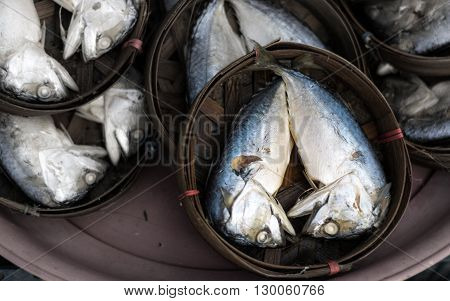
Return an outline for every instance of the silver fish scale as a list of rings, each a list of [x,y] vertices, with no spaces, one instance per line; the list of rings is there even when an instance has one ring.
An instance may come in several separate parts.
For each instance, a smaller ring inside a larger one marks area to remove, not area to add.
[[[245,182],[242,177],[236,174],[232,169],[232,160],[240,156],[255,156],[261,158],[263,167],[269,170],[266,174],[257,171],[253,177],[259,181],[267,192],[272,195],[276,193],[282,183],[286,169],[288,165],[293,144],[289,132],[287,112],[287,106],[284,86],[281,82],[277,82],[254,97],[238,114],[233,124],[233,129],[225,147],[221,161],[215,168],[209,186],[206,207],[212,222],[234,240],[239,240],[244,244],[250,244],[247,237],[249,233],[241,232],[239,223],[244,224],[250,224],[254,220],[262,217],[257,216],[258,207],[264,207],[264,203],[254,199],[247,199],[237,200],[230,210],[226,209],[221,190],[227,190],[235,200],[244,188]],[[239,206],[247,207],[246,213],[240,212]],[[227,233],[227,229],[235,229],[235,233]],[[262,229],[252,229],[257,232]],[[245,202],[245,206],[238,202]],[[229,216],[234,214],[234,219]],[[236,223],[234,226],[229,223]],[[248,210],[249,206],[253,209]]]
[[[371,197],[374,204],[381,189],[386,185],[386,181],[383,169],[371,145],[359,126],[347,108],[329,92],[323,88],[316,82],[298,72],[284,69],[283,76],[287,84],[288,98],[291,127],[301,158],[308,173],[311,178],[323,184],[328,185],[340,178],[351,173],[355,174]]]

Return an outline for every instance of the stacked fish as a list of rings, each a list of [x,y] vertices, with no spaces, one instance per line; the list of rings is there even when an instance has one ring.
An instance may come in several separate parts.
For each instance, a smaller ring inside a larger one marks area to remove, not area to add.
[[[449,100],[450,82],[445,79],[423,79],[414,74],[406,74],[397,70],[388,64],[382,63],[378,69],[378,74],[381,78],[381,89],[394,110],[408,139],[413,142],[423,145],[444,143],[450,139],[450,104]],[[450,1],[446,0],[392,0],[388,1],[360,0],[351,0],[362,6],[364,11],[376,33],[385,38],[390,45],[408,53],[423,55],[430,55],[443,52],[450,44]]]
[[[104,177],[109,165],[104,159],[108,154],[113,165],[118,165],[122,154],[126,158],[136,153],[146,134],[145,127],[146,119],[144,104],[144,94],[140,87],[142,80],[138,71],[131,70],[95,101],[78,109],[78,115],[102,125],[106,147],[75,145],[65,128],[58,128],[51,116],[39,117],[22,117],[4,113],[0,113],[0,160],[5,171],[21,188],[31,200],[49,207],[60,207],[80,200]],[[2,41],[0,48],[0,89],[19,99],[36,103],[62,102],[68,95],[68,89],[79,91],[78,86],[66,69],[57,61],[46,53],[44,46],[46,30],[45,24],[41,25],[33,0],[1,0],[0,5],[0,34]],[[64,44],[64,60],[74,56],[80,47],[85,62],[96,59],[110,51],[121,42],[133,28],[137,19],[140,1],[128,0],[54,0],[59,5],[72,13],[72,18],[67,33],[61,24],[61,33]]]

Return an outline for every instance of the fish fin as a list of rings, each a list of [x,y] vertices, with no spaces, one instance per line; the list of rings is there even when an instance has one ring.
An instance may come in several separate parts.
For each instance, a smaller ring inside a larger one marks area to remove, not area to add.
[[[378,220],[381,222],[386,214],[388,209],[391,197],[390,192],[392,186],[392,182],[383,187],[379,194],[376,202],[375,202],[377,210],[378,208],[379,210],[379,216],[382,217]]]
[[[91,59],[97,57],[97,40],[98,34],[97,29],[93,26],[86,26],[84,30],[82,48],[83,57],[85,62],[87,62]]]
[[[52,58],[50,58],[51,63],[53,68],[55,72],[63,83],[67,87],[76,92],[78,92],[79,88],[75,81],[71,76],[69,73],[59,62]]]
[[[62,8],[63,8],[69,11],[69,12],[73,12],[75,8],[75,4],[73,0],[52,0]]]
[[[41,32],[42,32],[40,44],[41,44],[43,48],[45,47],[46,37],[47,32],[46,27],[46,22],[44,21],[42,25]]]
[[[95,159],[103,158],[107,156],[108,154],[106,150],[102,147],[98,146],[85,145],[87,146],[81,145],[74,145],[69,148],[68,147],[68,151],[75,155],[84,156]]]
[[[291,218],[296,218],[304,216],[311,214],[316,206],[320,207],[327,202],[330,194],[330,191],[327,189],[322,189],[312,193],[303,199],[299,199],[295,205],[288,211],[287,216]]]
[[[107,151],[108,151],[109,157],[114,166],[117,166],[120,160],[121,156],[121,152],[120,145],[116,138],[115,130],[109,131],[107,126],[105,125],[104,129],[105,133],[105,143]]]
[[[60,35],[64,45],[66,44],[67,38],[67,32],[63,25],[62,20],[62,11],[63,7],[62,6],[59,10],[59,14],[60,30]]]
[[[126,158],[127,157],[128,157],[130,153],[130,140],[126,132],[121,129],[116,129],[115,134],[117,141],[118,141],[122,151]]]
[[[71,143],[71,144],[75,145],[75,144],[69,132],[66,127],[65,127],[63,123],[61,123],[60,122],[59,127],[61,131],[64,135]]]
[[[306,179],[311,186],[315,191],[319,190],[319,189],[314,181],[309,175],[306,169],[302,171],[304,172],[303,173]]]
[[[301,199],[299,198],[296,204],[289,210],[288,215],[291,218],[295,218],[307,215],[311,213],[317,204],[321,206],[327,202],[330,195],[330,191],[345,179],[353,174],[350,172],[330,184],[324,186],[318,190],[315,191],[306,197]]]
[[[256,66],[260,68],[267,68],[271,70],[276,73],[276,74],[281,76],[283,68],[279,64],[276,60],[273,55],[262,46],[256,42],[253,43],[255,43],[255,47],[254,47],[256,54]]]
[[[281,205],[278,200],[271,196],[270,201],[271,208],[273,213],[279,220],[281,224],[283,229],[289,234],[292,236],[296,236],[296,232],[287,215],[285,211]]]
[[[222,188],[220,188],[223,199],[225,206],[228,210],[230,210],[235,200],[233,196],[230,192],[225,189],[221,187]]]
[[[79,14],[75,11],[72,17],[67,33],[66,41],[64,49],[63,58],[66,60],[75,54],[75,53],[79,48],[81,46],[83,33],[85,27],[85,23]]]

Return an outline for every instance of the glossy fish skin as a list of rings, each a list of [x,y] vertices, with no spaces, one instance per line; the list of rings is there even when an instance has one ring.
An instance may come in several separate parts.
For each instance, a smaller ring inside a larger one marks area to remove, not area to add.
[[[192,103],[198,94],[211,79],[219,72],[232,62],[245,55],[247,51],[241,38],[233,29],[229,23],[225,10],[225,0],[212,0],[204,10],[194,26],[192,37],[187,56],[188,89],[189,95],[189,103]]]
[[[15,116],[0,112],[0,157],[3,168],[14,182],[33,200],[49,207],[57,207],[80,200],[96,183],[102,179],[107,167],[107,163],[100,159],[106,155],[106,150],[100,147],[75,145],[62,131],[56,128],[51,116],[39,117],[27,117]]]
[[[389,76],[384,79],[380,89],[391,104],[399,119],[406,136],[412,141],[420,143],[430,143],[450,139],[450,81],[441,82],[430,88],[426,84],[423,80],[414,75],[402,74],[403,75]]]
[[[140,82],[142,76],[132,69],[128,74],[117,82],[101,96],[94,101],[78,109],[78,112],[80,116],[89,120],[103,124],[106,148],[113,165],[117,166],[122,155],[126,158],[137,153],[139,147],[145,140],[147,133],[146,127],[148,123],[148,120],[145,109],[145,97],[143,92],[135,83]]]
[[[325,48],[325,46],[320,40],[308,27],[303,24],[294,16],[282,8],[275,7],[269,3],[271,1],[259,0],[228,0],[232,5],[236,13],[242,35],[246,38],[249,50],[253,49],[254,45],[252,41],[256,41],[259,45],[266,45],[277,40],[288,42],[294,42],[308,45],[320,48]]]
[[[356,236],[378,225],[382,220],[389,197],[389,188],[381,165],[372,147],[360,127],[344,104],[315,81],[299,72],[274,65],[274,69],[283,79],[286,85],[291,131],[306,171],[312,181],[319,184],[319,189],[306,197],[298,200],[297,204],[288,212],[288,216],[293,218],[314,213],[306,232],[314,237],[335,238],[348,238]]]
[[[86,62],[100,57],[111,50],[121,42],[133,28],[136,23],[138,17],[139,1],[135,0],[105,0],[101,1],[97,0],[53,0],[58,4],[67,9],[73,13],[71,22],[68,28],[63,57],[67,59],[74,55],[81,45],[83,57]]]
[[[74,91],[78,91],[78,87],[65,68],[58,62],[46,53],[43,46],[45,38],[42,32],[39,18],[36,9],[32,0],[16,0],[14,1],[0,2],[0,35],[2,39],[0,46],[0,88],[6,92],[24,100],[31,101],[50,102],[59,101],[67,96],[67,87]]]
[[[293,145],[289,131],[286,99],[284,86],[279,81],[253,97],[249,104],[240,111],[233,124],[233,129],[224,150],[221,160],[214,170],[210,182],[205,204],[209,218],[217,229],[234,242],[244,245],[263,247],[278,247],[285,244],[285,232],[295,236],[295,231],[280,204],[273,197],[281,186],[290,158]]]
[[[444,47],[450,43],[450,4],[447,0],[401,0],[381,1],[367,1],[365,8],[366,13],[371,20],[378,31],[384,33],[386,38],[393,38],[392,42],[400,49],[411,53],[424,54]]]

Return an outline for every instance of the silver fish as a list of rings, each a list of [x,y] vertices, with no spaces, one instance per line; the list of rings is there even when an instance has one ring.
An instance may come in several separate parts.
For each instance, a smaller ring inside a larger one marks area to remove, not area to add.
[[[66,86],[74,91],[78,91],[78,86],[64,67],[57,61],[46,53],[44,49],[45,31],[45,25],[42,31],[40,21],[36,9],[32,0],[18,0],[10,1],[2,0],[0,3],[0,35],[2,39],[0,46],[0,88],[6,92],[25,100],[32,100],[45,102],[58,101],[67,96],[67,91]]]
[[[281,76],[286,86],[290,130],[298,150],[307,174],[317,185],[319,189],[298,201],[288,212],[290,219],[314,213],[305,229],[307,233],[315,237],[334,238],[344,238],[356,236],[376,226],[382,221],[390,196],[389,192],[390,186],[386,181],[383,169],[371,145],[358,124],[343,103],[315,81],[299,72],[281,67],[263,49],[259,48],[258,64],[271,69]]]
[[[189,102],[191,103],[206,84],[211,79],[219,72],[232,62],[243,56],[247,53],[243,40],[239,36],[233,29],[228,21],[225,9],[225,0],[212,0],[204,10],[194,26],[191,43],[187,57],[188,89],[189,95]]]
[[[412,141],[422,143],[428,143],[443,140],[450,139],[450,81],[441,82],[430,88],[426,84],[423,80],[414,75],[408,74],[385,77],[381,85],[381,90],[394,109],[406,136]]]
[[[86,62],[98,58],[111,50],[121,42],[133,28],[137,20],[139,5],[139,0],[53,0],[55,2],[73,13],[71,22],[65,39],[64,58],[67,59],[74,55],[81,45],[83,57]]]
[[[54,121],[51,116],[39,117],[26,117],[16,116],[0,112],[0,154],[1,164],[8,174],[31,199],[48,207],[58,207],[81,199],[96,183],[102,179],[107,168],[107,163],[101,159],[107,153],[102,147],[75,145],[67,135],[55,127]]]
[[[390,43],[402,50],[413,53],[422,54],[445,47],[450,44],[450,2],[447,0],[398,0],[381,1],[369,1],[365,6],[365,12],[373,23],[376,30],[383,33],[386,38],[390,38]]]
[[[277,40],[288,42],[292,42],[309,45],[320,48],[327,48],[320,40],[308,27],[303,24],[294,16],[282,8],[275,7],[266,0],[226,0],[231,3],[236,13],[242,35],[245,37],[248,44],[248,49],[251,50],[254,48],[254,41],[260,45],[266,45]]]
[[[225,147],[222,159],[216,167],[209,185],[208,194],[205,205],[211,220],[218,230],[234,241],[242,245],[251,245],[261,247],[277,247],[285,244],[285,232],[295,236],[295,231],[281,206],[274,197],[281,185],[289,162],[293,144],[289,131],[287,106],[284,85],[279,81],[253,97],[249,104],[240,111],[233,124],[233,130]]]
[[[82,117],[89,120],[103,124],[106,148],[112,163],[117,166],[120,160],[122,153],[126,158],[137,153],[139,147],[145,139],[147,134],[146,127],[148,120],[145,110],[145,97],[142,91],[132,80],[139,82],[140,75],[136,71],[132,70],[126,75],[131,79],[122,78],[96,100],[78,109],[78,114]]]

